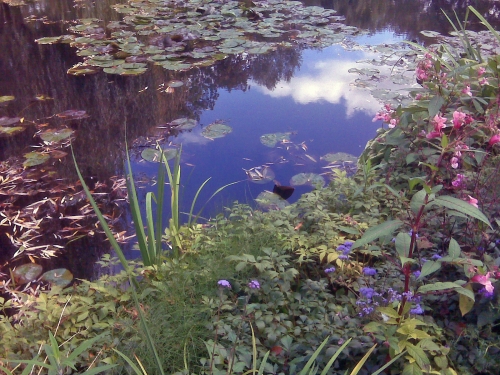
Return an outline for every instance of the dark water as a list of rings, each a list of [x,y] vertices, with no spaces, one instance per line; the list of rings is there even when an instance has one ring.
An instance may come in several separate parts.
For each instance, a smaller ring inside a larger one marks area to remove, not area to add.
[[[156,175],[157,165],[143,160],[139,156],[142,149],[160,139],[162,145],[183,145],[182,162],[184,209],[187,210],[196,190],[206,178],[213,178],[199,198],[201,204],[220,186],[236,181],[242,181],[224,190],[206,207],[205,216],[212,216],[234,201],[252,204],[259,193],[273,188],[273,183],[255,184],[247,180],[244,170],[268,163],[281,184],[288,185],[291,177],[300,172],[324,173],[326,164],[320,157],[331,152],[344,152],[358,156],[379,125],[371,121],[381,104],[365,91],[352,86],[356,76],[347,72],[357,61],[372,57],[366,50],[337,45],[320,50],[297,48],[284,49],[255,57],[233,56],[210,68],[173,73],[156,67],[137,77],[114,76],[103,73],[82,77],[68,76],[65,71],[83,59],[68,45],[37,45],[34,40],[41,37],[62,35],[74,19],[98,17],[106,22],[121,19],[110,7],[111,2],[38,1],[22,6],[0,5],[0,95],[13,95],[17,100],[0,107],[0,116],[20,116],[39,124],[46,122],[51,127],[66,125],[76,131],[73,145],[77,161],[85,175],[108,185],[111,176],[124,176],[125,138],[131,149],[134,173],[141,182],[140,198],[155,188],[151,181]],[[419,30],[433,30],[445,33],[451,29],[440,9],[455,10],[462,16],[468,5],[473,5],[494,25],[498,24],[500,3],[493,1],[442,1],[334,0],[330,1],[308,1],[306,5],[317,5],[334,9],[346,17],[345,23],[364,29],[362,35],[347,42],[374,45],[412,38],[424,43]],[[84,259],[94,259],[108,247],[99,240],[86,237],[65,245],[61,264],[68,265],[80,278],[88,274],[88,269],[77,265]],[[19,135],[0,139],[0,161],[19,159],[34,146],[34,126]],[[268,148],[259,141],[261,134],[292,131],[291,143],[300,147]],[[199,120],[199,127],[181,134],[166,133],[162,125],[182,116]],[[48,167],[57,177],[73,183],[77,180],[71,157],[66,157]],[[234,130],[224,138],[209,140],[200,134],[206,125],[221,119]],[[10,230],[4,226],[0,231],[0,256],[4,263],[18,248],[6,237]],[[67,121],[51,116],[70,109],[87,111],[89,118]],[[184,81],[184,85],[167,94],[163,85],[172,79]],[[311,187],[298,187],[290,201],[295,200]],[[35,101],[37,95],[47,95],[53,100]],[[481,29],[476,22],[471,28]],[[129,218],[126,210],[121,217]],[[128,226],[122,221],[122,229]]]

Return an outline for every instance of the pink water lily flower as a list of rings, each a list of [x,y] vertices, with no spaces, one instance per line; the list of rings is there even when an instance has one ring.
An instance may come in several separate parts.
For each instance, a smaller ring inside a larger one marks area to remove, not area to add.
[[[489,279],[490,277],[490,272],[486,273],[488,274],[482,275],[476,275],[470,279],[471,282],[478,283],[484,286],[486,291],[490,293],[494,292],[494,287]]]

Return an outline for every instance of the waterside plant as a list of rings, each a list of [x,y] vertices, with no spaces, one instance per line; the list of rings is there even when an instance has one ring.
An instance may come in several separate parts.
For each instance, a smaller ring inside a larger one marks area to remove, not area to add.
[[[183,251],[149,265],[127,262],[115,247],[125,271],[64,289],[40,290],[33,294],[15,293],[9,301],[1,300],[3,309],[18,309],[0,318],[0,333],[9,338],[2,365],[12,372],[19,361],[28,361],[37,356],[40,345],[52,336],[67,353],[89,338],[99,337],[92,349],[79,353],[79,366],[119,364],[115,371],[154,374],[170,373],[183,374],[293,374],[320,373],[342,374],[349,370],[361,374],[474,374],[479,371],[494,374],[500,371],[498,328],[500,320],[500,235],[499,155],[500,133],[499,55],[459,57],[446,46],[424,51],[415,75],[423,87],[412,92],[412,105],[393,107],[388,105],[374,118],[388,125],[365,147],[356,176],[348,177],[343,170],[332,169],[332,181],[328,187],[303,195],[297,203],[281,210],[263,213],[237,203],[206,225],[181,226]],[[177,160],[169,180],[176,187]],[[147,239],[157,239],[157,232],[144,232]],[[153,215],[148,213],[148,228],[154,228]],[[108,257],[101,264],[112,267],[115,261]],[[32,329],[41,322],[42,332]],[[171,230],[170,242],[176,239]]]

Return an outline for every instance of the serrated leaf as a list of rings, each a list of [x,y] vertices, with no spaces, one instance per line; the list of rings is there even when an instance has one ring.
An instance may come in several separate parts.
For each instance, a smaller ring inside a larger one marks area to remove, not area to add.
[[[395,230],[402,226],[403,222],[399,220],[390,220],[369,229],[364,233],[364,235],[353,244],[352,249],[368,244],[368,243],[377,239],[381,237],[386,236],[392,235]]]
[[[408,354],[412,357],[413,357],[420,368],[425,369],[429,367],[430,366],[430,362],[427,356],[423,350],[421,348],[407,342],[406,347]]]
[[[438,262],[432,261],[428,261],[423,264],[420,275],[419,274],[418,280],[420,280],[424,278],[424,277],[437,271],[440,269],[442,264]]]
[[[453,197],[447,196],[442,196],[434,199],[433,204],[439,206],[448,208],[462,213],[475,218],[483,222],[493,229],[488,219],[479,209],[475,207],[471,204],[462,200]]]

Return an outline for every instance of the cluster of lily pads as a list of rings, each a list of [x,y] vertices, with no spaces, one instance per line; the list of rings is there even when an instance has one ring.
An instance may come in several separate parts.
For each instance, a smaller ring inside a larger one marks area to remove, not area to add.
[[[148,61],[169,70],[184,71],[196,67],[210,66],[232,54],[256,55],[270,52],[281,46],[287,47],[296,46],[325,47],[340,42],[347,36],[356,34],[360,31],[355,27],[343,25],[343,16],[337,16],[335,11],[316,6],[305,6],[299,1],[282,0],[254,1],[246,5],[236,1],[219,2],[210,0],[170,1],[140,0],[114,5],[114,9],[123,15],[123,20],[110,22],[106,25],[99,19],[82,19],[68,30],[74,34],[41,38],[36,41],[40,44],[68,43],[78,48],[77,55],[85,57],[85,61],[74,66],[68,70],[68,74],[79,75],[96,73],[102,68],[107,74],[136,75],[144,73],[148,68]]]

